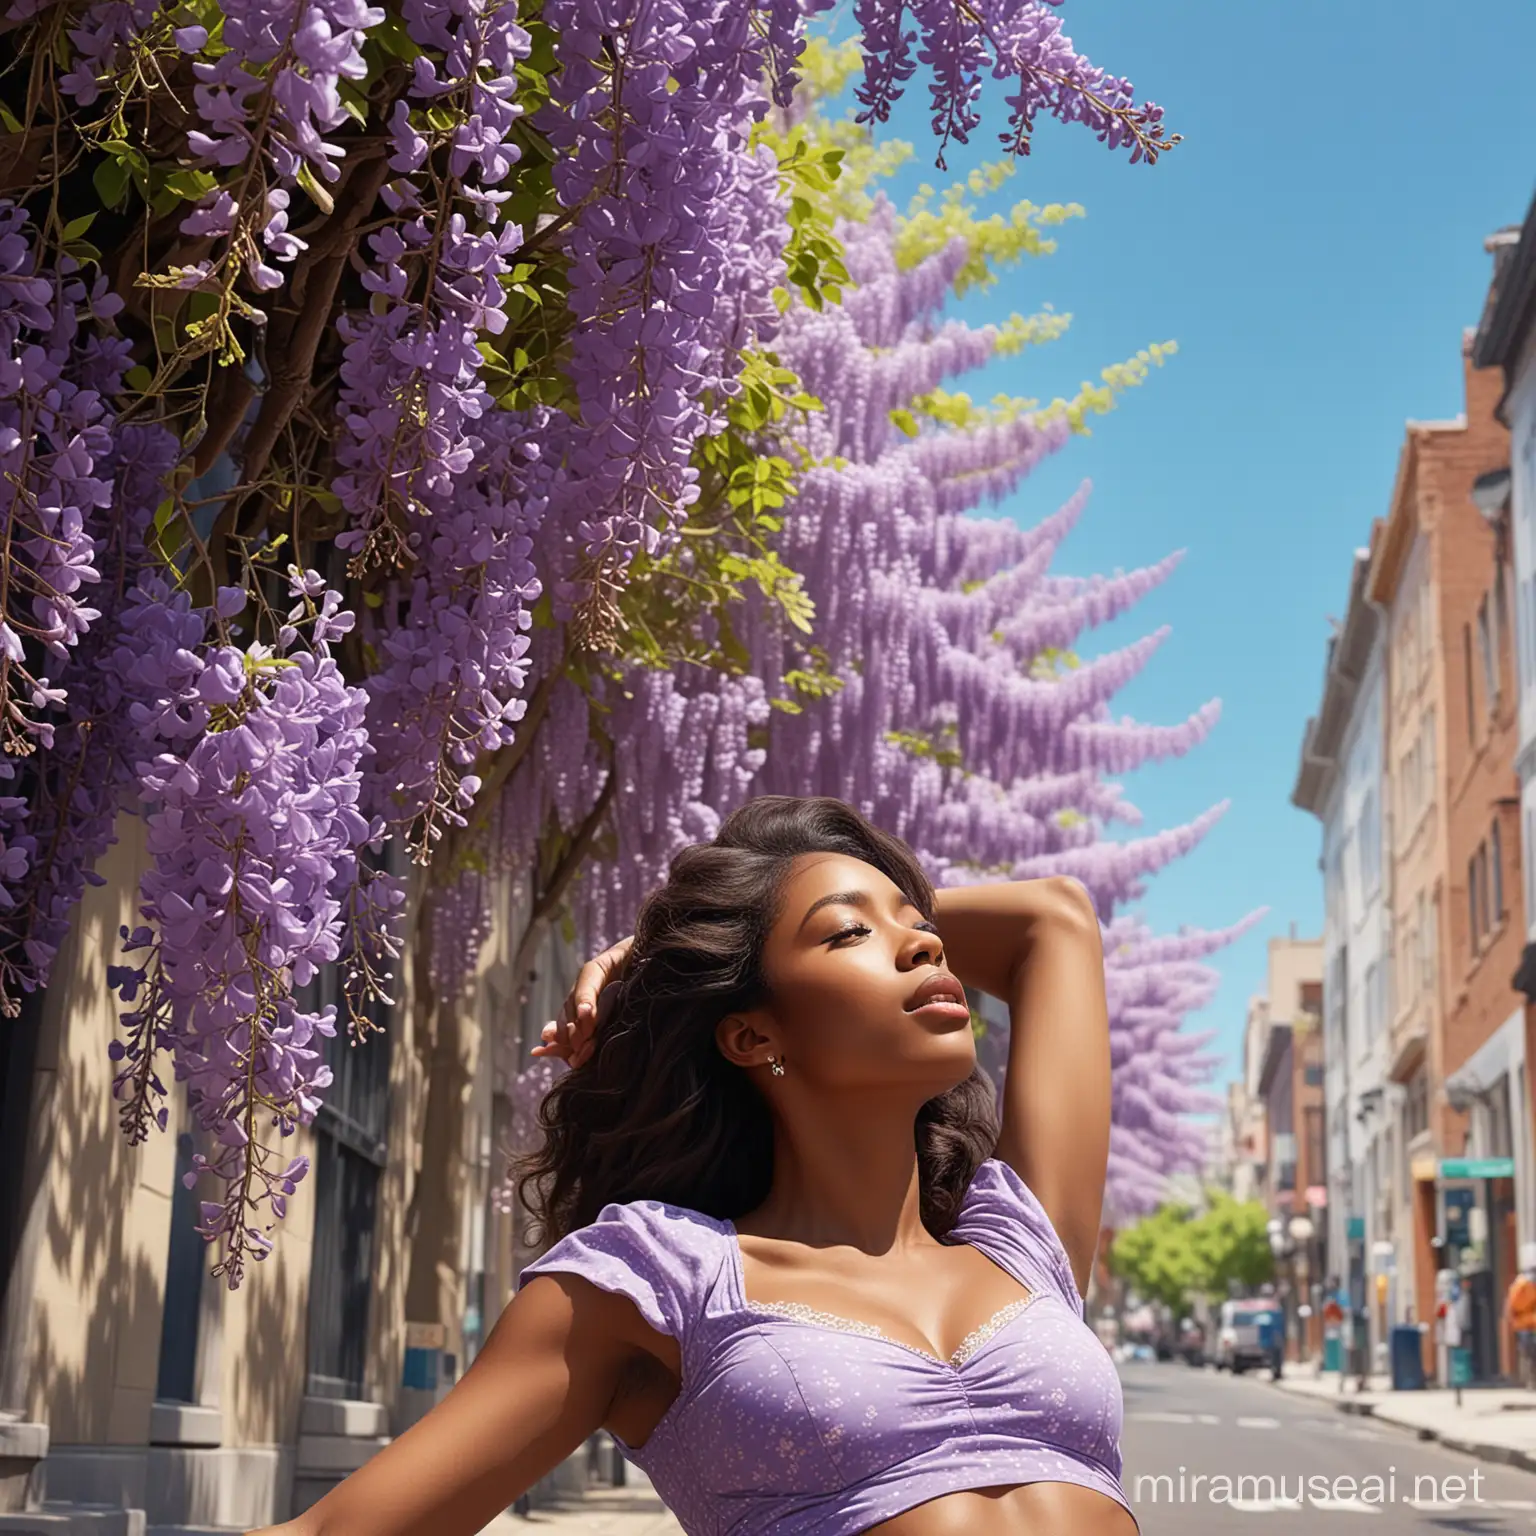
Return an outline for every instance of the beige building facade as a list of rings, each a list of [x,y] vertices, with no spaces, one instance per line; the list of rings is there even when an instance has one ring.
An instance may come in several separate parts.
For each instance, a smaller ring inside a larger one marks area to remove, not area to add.
[[[307,1155],[311,1166],[273,1234],[274,1250],[232,1291],[209,1274],[216,1257],[193,1229],[209,1183],[188,1191],[180,1180],[200,1142],[181,1085],[170,1083],[168,1128],[131,1147],[119,1128],[108,1048],[118,1021],[104,975],[131,907],[144,854],[140,822],[124,816],[119,841],[100,866],[106,884],[87,891],[47,991],[28,1003],[6,1067],[7,1102],[26,1105],[23,1166],[5,1168],[9,1200],[0,1310],[0,1530],[97,1530],[117,1536],[251,1530],[298,1513],[428,1409],[466,1366],[516,1284],[512,1224],[491,1202],[509,1110],[496,1078],[522,1055],[523,1020],[549,1017],[573,969],[571,952],[553,933],[523,947],[521,986],[510,971],[526,926],[526,909],[507,879],[494,882],[491,931],[462,997],[431,1002],[419,943],[406,948],[379,1034],[354,1048],[342,1032],[327,1048],[336,1078],[314,1123],[281,1142],[273,1166]]]

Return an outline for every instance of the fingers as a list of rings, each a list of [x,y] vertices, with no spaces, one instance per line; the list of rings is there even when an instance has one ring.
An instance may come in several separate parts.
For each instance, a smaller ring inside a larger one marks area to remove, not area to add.
[[[621,970],[633,946],[633,935],[619,941],[583,965],[555,1020],[545,1024],[541,1033],[541,1042],[529,1053],[537,1057],[551,1057],[564,1060],[574,1069],[589,1060],[594,1048],[600,995]]]
[[[599,994],[622,967],[633,944],[633,936],[618,941],[582,966],[571,992],[569,1000],[573,1017],[579,1022],[596,1020]]]

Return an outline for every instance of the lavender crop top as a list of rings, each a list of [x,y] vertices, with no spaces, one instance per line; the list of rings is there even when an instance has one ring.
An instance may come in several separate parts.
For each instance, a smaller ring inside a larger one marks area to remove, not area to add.
[[[873,1326],[794,1304],[747,1301],[734,1224],[649,1199],[607,1206],[592,1224],[570,1234],[522,1271],[522,1281],[548,1271],[573,1274],[632,1300],[648,1325],[680,1342],[681,1391],[642,1446],[619,1449],[646,1473],[689,1535],[850,1536],[949,1492],[1043,1481],[1066,1482],[1097,1490],[1131,1510],[1121,1486],[1122,1394],[1114,1362],[1088,1325],[1064,1249],[1041,1204],[1010,1166],[990,1159],[977,1170],[948,1241],[973,1245],[1029,1291],[970,1335],[949,1362],[886,1336]]]

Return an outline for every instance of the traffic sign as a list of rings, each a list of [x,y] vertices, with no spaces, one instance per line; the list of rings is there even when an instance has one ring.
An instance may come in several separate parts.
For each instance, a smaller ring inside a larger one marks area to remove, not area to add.
[[[1514,1177],[1514,1160],[1510,1157],[1493,1157],[1489,1158],[1444,1158],[1440,1160],[1439,1170],[1441,1178],[1491,1178]]]

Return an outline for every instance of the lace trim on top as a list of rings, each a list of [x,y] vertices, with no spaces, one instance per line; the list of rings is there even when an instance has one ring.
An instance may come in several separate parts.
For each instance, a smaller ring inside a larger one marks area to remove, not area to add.
[[[964,1365],[986,1342],[1037,1299],[1039,1292],[1032,1293],[1008,1304],[968,1335],[946,1362],[929,1350],[891,1337],[875,1325],[819,1310],[799,1302],[777,1301],[749,1302],[750,1309],[803,1323],[881,1340],[956,1369]]]

